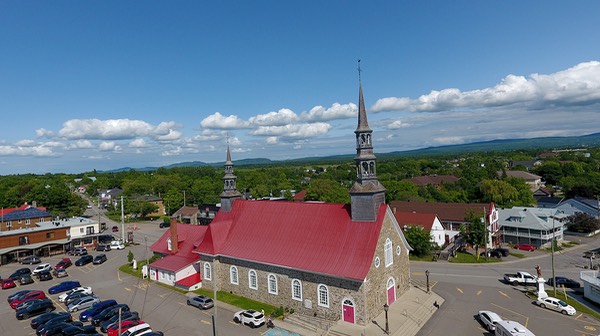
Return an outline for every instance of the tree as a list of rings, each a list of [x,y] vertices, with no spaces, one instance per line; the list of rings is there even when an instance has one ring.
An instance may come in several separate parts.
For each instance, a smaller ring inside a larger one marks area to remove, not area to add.
[[[470,211],[465,216],[465,221],[469,224],[462,225],[460,229],[462,235],[465,239],[466,243],[471,244],[475,249],[477,259],[479,259],[479,247],[486,244],[486,234],[485,225],[483,222],[483,215]]]
[[[588,233],[593,232],[600,229],[600,224],[598,220],[592,216],[586,213],[578,212],[568,217],[567,225],[569,230],[582,233]]]
[[[417,256],[421,257],[429,255],[431,248],[431,235],[429,230],[425,230],[422,226],[414,225],[412,226],[408,226],[404,231],[404,235],[407,240],[408,244],[413,248],[413,254]]]

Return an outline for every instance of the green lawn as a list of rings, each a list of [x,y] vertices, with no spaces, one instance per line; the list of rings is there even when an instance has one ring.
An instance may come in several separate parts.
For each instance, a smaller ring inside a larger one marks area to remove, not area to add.
[[[501,262],[502,259],[494,258],[479,257],[479,259],[474,255],[470,253],[466,252],[457,252],[455,257],[451,258],[450,258],[449,262],[456,263],[494,263]]]

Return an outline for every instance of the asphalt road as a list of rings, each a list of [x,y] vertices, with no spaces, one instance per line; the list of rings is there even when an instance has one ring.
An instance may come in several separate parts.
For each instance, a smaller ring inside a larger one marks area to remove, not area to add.
[[[475,318],[479,310],[492,310],[504,318],[517,321],[526,326],[537,335],[563,335],[594,336],[600,334],[600,321],[579,312],[573,316],[566,316],[559,313],[538,307],[523,293],[524,287],[505,284],[501,280],[504,274],[519,271],[525,271],[535,274],[534,266],[538,264],[542,267],[542,276],[547,279],[552,277],[552,258],[550,253],[537,251],[533,253],[523,253],[527,257],[520,259],[511,256],[501,263],[473,264],[462,265],[443,262],[411,262],[412,278],[418,281],[426,281],[425,270],[430,270],[429,279],[433,290],[446,300],[444,304],[420,331],[417,336],[476,335],[492,335],[483,328]],[[600,245],[600,239],[582,239],[582,244],[554,254],[554,268],[556,276],[565,276],[578,280],[580,271],[584,270],[583,266],[588,264],[589,260],[582,258],[583,251]],[[550,296],[554,295],[553,288],[546,286],[546,291]]]

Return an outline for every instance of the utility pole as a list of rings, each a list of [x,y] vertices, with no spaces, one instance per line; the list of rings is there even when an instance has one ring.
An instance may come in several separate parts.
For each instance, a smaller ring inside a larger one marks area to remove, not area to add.
[[[554,293],[554,297],[556,297],[556,284],[555,269],[554,258],[554,254],[555,246],[554,248],[555,242],[555,213],[552,218],[552,222],[553,232],[551,250],[551,255],[552,273],[552,277],[553,281],[552,281]]]
[[[121,230],[122,242],[124,245],[125,241],[125,226],[124,221],[125,223],[124,216],[124,199],[122,195],[121,198]]]

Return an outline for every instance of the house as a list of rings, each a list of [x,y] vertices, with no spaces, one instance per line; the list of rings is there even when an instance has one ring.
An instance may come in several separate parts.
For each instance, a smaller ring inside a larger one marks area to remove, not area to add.
[[[460,233],[460,226],[469,224],[466,219],[470,212],[484,218],[487,225],[488,235],[488,241],[494,246],[500,243],[497,234],[499,229],[498,218],[498,212],[493,202],[488,204],[486,203],[456,203],[402,201],[390,201],[390,207],[397,212],[411,212],[423,214],[435,214],[441,223],[445,231],[446,243],[453,242],[455,237]]]
[[[46,211],[46,209],[42,207],[37,207],[36,202],[33,202],[33,205],[25,204],[18,208],[12,208],[2,209],[0,216],[0,231],[6,231],[36,227],[40,223],[46,222],[52,219],[52,214]]]
[[[176,219],[178,223],[191,224],[195,225],[199,224],[198,219],[200,216],[200,211],[198,207],[192,206],[183,206],[174,213],[173,213],[171,217]]]
[[[514,207],[510,209],[498,209],[500,229],[499,234],[503,243],[522,244],[531,244],[538,248],[549,246],[554,238],[558,241],[563,240],[563,233],[566,229],[567,219],[568,215],[559,210],[555,209],[528,207]]]
[[[123,192],[123,190],[119,188],[111,188],[113,189],[98,190],[98,195],[100,199],[101,206],[106,207],[108,206],[117,207],[117,206],[119,202],[118,198]]]
[[[543,162],[540,160],[517,160],[509,162],[509,166],[511,168],[522,166],[524,167],[529,171],[538,166],[542,165]]]
[[[161,197],[154,195],[145,195],[141,196],[135,197],[134,201],[139,202],[139,201],[143,202],[147,202],[152,204],[156,206],[157,210],[153,212],[146,215],[148,217],[160,217],[166,215],[166,213],[163,200]]]
[[[351,202],[347,204],[279,201],[259,201],[245,199],[238,190],[228,145],[221,205],[220,209],[211,223],[206,226],[172,224],[167,232],[150,248],[165,257],[149,265],[149,274],[160,280],[163,273],[163,281],[178,284],[193,276],[188,270],[200,268],[200,286],[205,289],[228,292],[276,306],[292,309],[299,314],[365,326],[383,311],[384,304],[393,305],[410,288],[409,254],[411,250],[390,207],[385,204],[385,189],[378,180],[376,174],[376,159],[373,153],[372,132],[368,125],[362,89],[360,85],[358,123],[355,133],[356,147],[356,180],[349,191]]]
[[[585,298],[597,304],[600,304],[600,272],[596,270],[589,270],[585,271],[580,271],[580,278],[583,284],[583,293]]]
[[[578,196],[568,199],[564,199],[553,208],[563,212],[569,216],[579,212],[585,213],[592,217],[596,218],[600,218],[600,214],[599,201],[596,199],[591,199],[583,197]]]
[[[453,184],[460,179],[456,177],[451,175],[426,175],[424,176],[420,176],[406,179],[402,180],[408,182],[415,184],[417,186],[426,186],[431,185],[439,189],[445,184]]]
[[[504,171],[497,171],[498,177],[502,177],[505,173],[507,177],[512,177],[519,178],[523,179],[530,188],[532,192],[537,190],[544,186],[541,180],[541,176],[522,171],[516,170],[506,170]]]
[[[422,227],[427,231],[429,231],[431,236],[431,242],[436,244],[437,246],[442,247],[446,242],[446,233],[438,217],[434,214],[407,212],[399,212],[393,212],[396,219],[401,228],[406,229],[406,228],[414,225]]]

